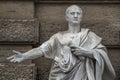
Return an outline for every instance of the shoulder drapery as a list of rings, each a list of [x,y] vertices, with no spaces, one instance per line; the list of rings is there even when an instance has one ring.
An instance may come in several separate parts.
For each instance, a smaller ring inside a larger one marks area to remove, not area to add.
[[[114,80],[115,78],[115,72],[110,61],[108,57],[106,48],[101,43],[102,39],[94,33],[92,32],[88,29],[82,29],[81,33],[82,31],[81,40],[79,46],[84,48],[85,49],[93,52],[94,59],[90,58],[87,57],[75,66],[70,72],[71,73],[67,73],[69,74],[67,75],[62,79],[60,80]]]
[[[114,80],[115,76],[115,72],[109,59],[107,54],[107,50],[106,50],[105,46],[102,45],[101,42],[102,39],[94,33],[89,30],[87,30],[87,32],[83,37],[84,42],[83,40],[82,43],[79,45],[82,47],[88,50],[89,50],[93,51],[93,55],[95,59],[95,67],[94,67],[90,64],[93,63],[93,60],[89,58],[87,58],[86,63],[86,69],[88,77],[88,80]],[[93,72],[95,69],[95,73]]]

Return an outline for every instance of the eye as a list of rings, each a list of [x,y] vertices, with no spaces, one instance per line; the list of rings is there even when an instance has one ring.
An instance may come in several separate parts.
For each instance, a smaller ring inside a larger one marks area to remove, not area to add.
[[[78,15],[80,15],[80,12],[77,12]]]
[[[69,14],[73,15],[76,13],[72,12]]]

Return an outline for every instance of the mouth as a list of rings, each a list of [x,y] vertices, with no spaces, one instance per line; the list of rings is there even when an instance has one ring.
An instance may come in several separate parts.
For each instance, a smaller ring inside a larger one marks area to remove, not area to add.
[[[74,21],[79,21],[78,18],[75,18]]]

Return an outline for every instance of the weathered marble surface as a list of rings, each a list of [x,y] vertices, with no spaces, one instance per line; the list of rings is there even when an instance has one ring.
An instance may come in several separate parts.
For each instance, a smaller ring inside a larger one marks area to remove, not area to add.
[[[0,63],[0,80],[35,80],[35,76],[36,72],[35,73],[36,68],[35,70],[35,65],[33,64],[28,64],[30,65],[26,64],[28,65],[23,64],[19,64],[5,63]]]
[[[38,36],[39,32],[39,24],[37,20],[38,19],[0,19],[0,29],[1,27],[0,32],[0,44],[15,43],[21,43],[25,44],[30,43],[34,44],[40,42],[38,41],[39,35]]]

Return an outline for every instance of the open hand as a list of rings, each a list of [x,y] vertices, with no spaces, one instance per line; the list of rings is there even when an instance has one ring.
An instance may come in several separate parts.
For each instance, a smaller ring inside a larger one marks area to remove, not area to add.
[[[14,63],[18,62],[18,63],[24,60],[22,53],[14,50],[12,51],[17,54],[11,56],[6,59],[11,61],[9,62],[14,62]]]

